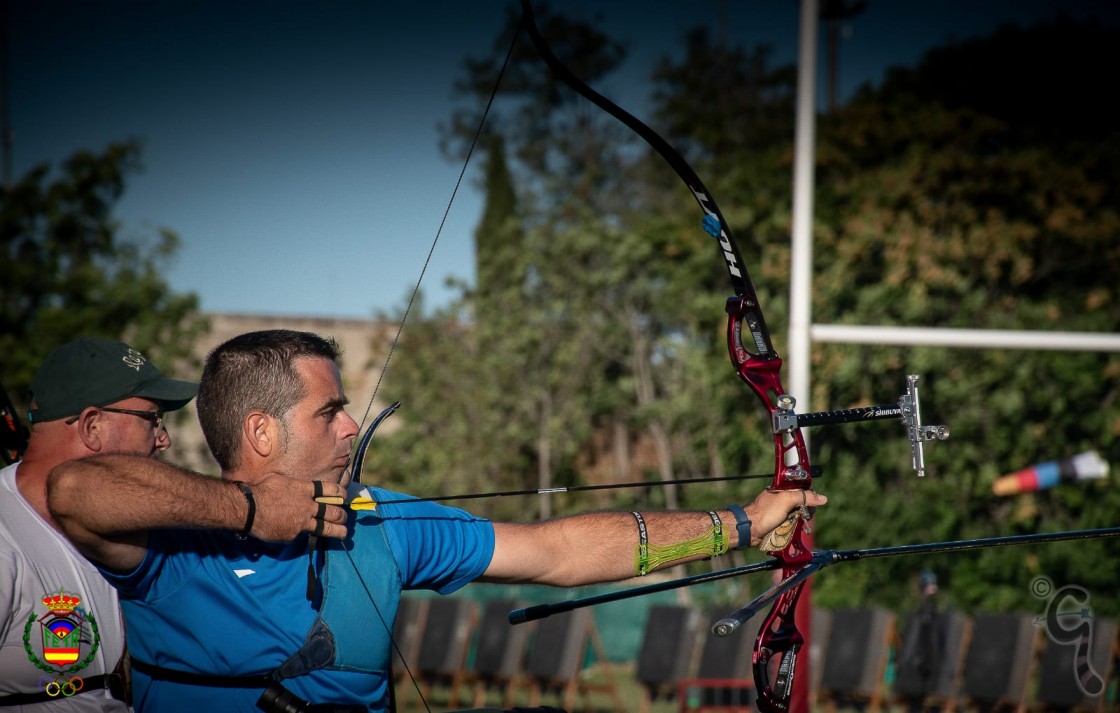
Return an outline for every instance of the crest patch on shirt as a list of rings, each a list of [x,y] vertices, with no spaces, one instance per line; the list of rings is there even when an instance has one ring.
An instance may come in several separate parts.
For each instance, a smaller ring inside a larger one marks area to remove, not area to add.
[[[83,686],[83,679],[76,674],[89,665],[100,645],[100,637],[96,620],[92,612],[83,609],[81,596],[60,589],[57,593],[48,593],[41,598],[42,609],[30,613],[25,627],[23,641],[29,660],[38,668],[50,674],[40,677],[39,686],[50,695],[68,697],[81,690]],[[37,656],[30,641],[37,623],[42,643],[42,660]]]

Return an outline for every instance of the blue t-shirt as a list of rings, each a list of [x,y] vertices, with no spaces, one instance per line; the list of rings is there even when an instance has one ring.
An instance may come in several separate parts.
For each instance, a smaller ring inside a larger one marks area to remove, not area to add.
[[[300,648],[318,616],[307,596],[310,557],[307,536],[290,543],[267,543],[252,538],[240,542],[230,531],[164,530],[151,532],[146,559],[128,574],[104,574],[118,588],[127,626],[129,650],[136,659],[174,670],[225,676],[270,673]],[[364,538],[386,537],[398,573],[361,571],[367,585],[349,594],[353,602],[368,602],[374,577],[399,576],[401,590],[428,589],[447,595],[480,576],[489,564],[495,547],[492,523],[461,510],[427,502],[413,501],[396,504],[379,504],[376,510],[351,513],[351,537],[344,543],[331,542],[328,547],[361,547]],[[213,688],[158,681],[134,670],[134,705],[137,711],[199,713],[220,703],[221,711],[253,711],[263,689]],[[388,670],[372,674],[351,671],[319,670],[283,681],[287,689],[307,702],[362,704],[377,712],[386,706]],[[384,629],[387,642],[396,616],[395,602],[378,603],[373,621],[353,621],[353,625]],[[378,503],[406,499],[404,495],[377,488],[366,489]]]

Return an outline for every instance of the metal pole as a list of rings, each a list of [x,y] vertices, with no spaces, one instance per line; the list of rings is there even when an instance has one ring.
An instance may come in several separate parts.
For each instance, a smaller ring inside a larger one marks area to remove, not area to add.
[[[1120,352],[1120,334],[1031,330],[970,329],[855,325],[835,325],[815,324],[811,326],[811,339],[820,342],[975,348],[1081,351]]]
[[[794,171],[793,181],[790,314],[789,329],[789,392],[797,401],[797,411],[807,411],[810,407],[810,345],[812,266],[812,234],[814,210],[816,86],[819,8],[817,0],[800,0],[800,16]],[[809,701],[811,622],[811,579],[805,581],[795,615],[796,626],[804,638],[803,654],[798,663],[798,675],[795,680],[790,713],[809,713]],[[812,548],[812,535],[805,535],[806,545]]]

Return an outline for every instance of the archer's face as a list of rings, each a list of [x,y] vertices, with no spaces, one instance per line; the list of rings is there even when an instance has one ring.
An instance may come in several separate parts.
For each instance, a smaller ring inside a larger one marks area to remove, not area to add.
[[[295,370],[302,378],[306,394],[285,416],[284,423],[286,432],[282,448],[283,471],[290,476],[310,480],[327,480],[339,482],[348,460],[352,442],[358,432],[357,423],[343,410],[347,402],[336,363],[328,359],[301,357],[295,363]]]

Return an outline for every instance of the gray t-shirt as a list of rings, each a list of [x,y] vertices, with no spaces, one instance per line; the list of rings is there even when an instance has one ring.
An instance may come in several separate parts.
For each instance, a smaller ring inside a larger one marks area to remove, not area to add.
[[[125,635],[116,592],[64,536],[46,523],[24,499],[15,485],[18,463],[0,470],[0,618],[0,697],[18,693],[58,692],[56,699],[44,703],[2,709],[14,711],[97,711],[128,712],[127,705],[112,698],[106,690],[88,690],[67,696],[84,680],[114,671],[123,654]]]

